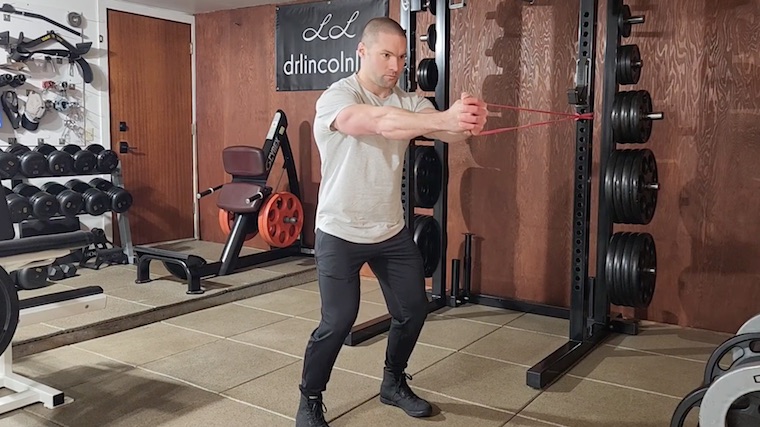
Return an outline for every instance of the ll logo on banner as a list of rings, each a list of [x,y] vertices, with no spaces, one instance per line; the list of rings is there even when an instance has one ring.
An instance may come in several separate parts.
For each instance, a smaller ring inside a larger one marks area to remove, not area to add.
[[[358,71],[360,59],[357,50],[361,32],[368,21],[376,17],[388,15],[388,1],[366,0],[351,0],[335,1],[331,2],[299,4],[278,7],[276,27],[277,91],[304,90],[322,90],[328,87],[331,83]]]

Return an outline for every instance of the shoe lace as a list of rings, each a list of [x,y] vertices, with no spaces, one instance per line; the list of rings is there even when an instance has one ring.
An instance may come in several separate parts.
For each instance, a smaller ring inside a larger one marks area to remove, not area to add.
[[[324,415],[327,411],[327,407],[323,402],[321,398],[317,399],[309,400],[309,404],[311,407],[311,413],[313,416],[315,421],[322,422],[320,423],[325,423]]]
[[[403,396],[408,397],[417,398],[416,394],[412,390],[407,383],[407,380],[412,382],[413,377],[407,373],[403,372],[399,380],[399,393]]]

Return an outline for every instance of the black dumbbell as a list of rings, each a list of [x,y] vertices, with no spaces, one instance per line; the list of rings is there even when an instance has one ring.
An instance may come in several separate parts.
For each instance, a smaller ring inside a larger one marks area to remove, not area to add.
[[[24,183],[20,183],[13,188],[14,192],[22,196],[26,197],[31,205],[33,214],[37,219],[44,220],[50,219],[58,213],[60,206],[57,199],[53,195],[43,191],[37,187]]]
[[[63,147],[63,151],[73,156],[74,162],[74,171],[78,174],[91,174],[97,172],[97,156],[93,153],[73,144],[70,144]]]
[[[118,167],[119,161],[118,155],[113,150],[105,149],[102,145],[96,144],[91,144],[85,149],[93,153],[97,156],[97,170],[102,173],[112,173]]]
[[[27,177],[31,177],[44,176],[47,171],[47,161],[43,154],[33,151],[28,147],[14,142],[9,148],[7,152],[14,155],[18,158],[21,173]]]
[[[0,179],[11,179],[16,176],[19,172],[20,168],[20,163],[18,158],[14,155],[0,150]]]
[[[6,195],[6,199],[9,208],[11,221],[14,223],[19,223],[22,221],[30,218],[32,211],[32,207],[27,198],[15,193],[10,189],[4,186],[3,188]]]
[[[35,150],[45,156],[48,164],[48,170],[52,176],[63,175],[69,175],[74,173],[74,159],[71,154],[61,151],[49,144],[43,144],[35,147]]]
[[[90,181],[89,185],[102,191],[110,197],[111,201],[111,211],[118,213],[124,213],[130,208],[133,202],[133,196],[125,189],[115,185],[110,181],[100,178],[95,178]]]
[[[95,216],[101,215],[107,211],[111,205],[111,200],[109,196],[100,190],[92,187],[87,183],[77,179],[72,179],[65,184],[66,187],[82,195],[84,200],[85,210],[88,214]]]
[[[54,281],[59,281],[65,279],[66,277],[61,266],[57,265],[50,265],[48,268],[48,279]]]
[[[55,196],[59,204],[61,214],[68,217],[72,217],[77,215],[83,210],[84,204],[84,199],[82,195],[74,191],[69,189],[58,183],[54,182],[48,182],[41,185],[41,190]]]
[[[14,271],[14,273],[11,277],[15,284],[17,289],[22,290],[33,290],[42,288],[50,285],[53,283],[48,282],[48,267],[46,266],[25,268]]]

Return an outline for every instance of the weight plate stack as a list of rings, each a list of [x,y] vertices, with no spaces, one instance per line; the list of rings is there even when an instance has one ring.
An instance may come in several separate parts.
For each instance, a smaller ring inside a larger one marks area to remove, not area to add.
[[[616,77],[619,85],[634,85],[638,83],[641,75],[642,61],[638,45],[634,44],[630,45],[619,46],[618,50],[617,59]]]
[[[634,90],[632,91],[620,91],[615,96],[610,117],[610,121],[613,132],[613,138],[615,142],[623,144],[642,144],[648,142],[652,131],[652,121],[663,119],[664,115],[660,112],[653,112],[652,98],[647,90]]]
[[[430,92],[435,91],[438,81],[438,70],[435,58],[425,58],[420,61],[417,68],[417,81],[420,88],[424,91]]]
[[[632,149],[630,150],[614,150],[608,160],[603,183],[607,205],[611,212],[612,222],[620,224],[637,224],[646,225],[652,221],[657,207],[657,197],[659,189],[657,165],[654,153],[648,149]]]
[[[441,254],[441,228],[437,220],[433,216],[418,214],[414,214],[414,220],[413,239],[419,250],[423,259],[424,271],[425,277],[432,277],[438,266]]]
[[[442,189],[442,182],[443,166],[434,146],[416,146],[414,149],[414,166],[413,170],[414,176],[414,199],[416,206],[424,208],[433,208],[440,196]]]
[[[608,245],[605,262],[605,278],[609,293],[610,301],[614,305],[637,308],[645,308],[650,306],[655,289],[657,261],[656,246],[653,237],[648,233],[623,232],[614,233]]]

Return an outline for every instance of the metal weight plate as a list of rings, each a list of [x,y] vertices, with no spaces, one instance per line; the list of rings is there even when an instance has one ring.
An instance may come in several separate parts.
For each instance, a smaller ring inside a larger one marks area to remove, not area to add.
[[[441,253],[441,231],[440,226],[433,216],[415,214],[414,221],[413,239],[421,254],[423,259],[424,271],[425,277],[432,277],[438,266]]]
[[[647,233],[640,233],[636,235],[636,243],[633,255],[633,262],[630,273],[631,277],[632,299],[629,306],[637,308],[646,308],[651,304],[656,286],[656,271],[657,267],[656,258],[656,247],[653,237]]]
[[[623,101],[625,92],[617,92],[615,96],[613,103],[612,110],[610,116],[610,121],[612,129],[613,137],[613,141],[620,141],[620,136],[622,121],[621,113],[623,109],[622,108],[622,101]]]
[[[415,158],[413,170],[414,176],[414,198],[416,206],[424,208],[432,208],[437,202],[442,190],[442,179],[443,169],[441,161],[433,146],[415,146]]]
[[[626,152],[625,161],[622,167],[622,176],[621,180],[620,193],[622,212],[622,223],[628,223],[633,215],[631,199],[632,194],[631,183],[634,172],[634,168],[636,160],[636,153],[632,150],[627,150]]]
[[[426,34],[423,41],[425,41],[429,49],[434,52],[436,47],[437,35],[435,23],[428,26]]]
[[[11,344],[17,328],[19,320],[19,304],[17,291],[11,278],[3,268],[0,268],[0,354],[4,353]]]
[[[734,336],[726,340],[713,351],[705,366],[703,385],[709,385],[716,379],[729,371],[739,363],[750,358],[755,358],[760,356],[760,333],[748,333]],[[729,363],[725,364],[727,355]]]
[[[627,5],[623,5],[621,12],[619,16],[619,25],[620,35],[623,37],[630,37],[631,33],[631,24],[628,22],[632,15],[630,7]]]
[[[614,194],[614,174],[617,160],[619,157],[619,150],[614,150],[608,158],[606,165],[604,180],[604,192],[607,208],[613,213],[611,221],[616,222],[616,219],[614,213],[614,204],[613,200]]]
[[[652,130],[652,121],[647,116],[652,112],[653,108],[651,96],[648,91],[644,90],[639,91],[640,98],[639,113],[640,111],[638,140],[642,143],[646,143],[650,139]]]
[[[420,61],[417,68],[417,79],[419,87],[424,91],[430,92],[435,90],[438,83],[438,71],[436,61],[434,58],[425,58]]]
[[[622,251],[625,245],[625,241],[627,240],[627,233],[624,232],[620,233],[615,233],[618,235],[618,239],[608,252],[612,254],[612,268],[610,274],[611,278],[610,287],[610,299],[613,304],[618,305],[623,303],[622,289],[620,285],[621,280],[620,275],[622,268]]]
[[[636,170],[633,183],[635,216],[633,223],[644,225],[648,224],[653,220],[657,205],[659,186],[656,159],[653,152],[648,149],[641,149],[638,155],[641,159],[640,169]]]
[[[615,299],[611,295],[611,300],[615,305],[626,306],[630,305],[630,290],[629,275],[631,260],[631,254],[634,242],[630,232],[623,232],[615,254],[617,259],[615,264],[619,267],[615,271],[615,282],[613,286],[615,290]]]
[[[655,291],[657,262],[656,261],[656,249],[654,240],[650,234],[646,233],[618,232],[613,235],[609,244],[605,261],[605,276],[610,297],[610,302],[615,305],[638,308],[645,308],[650,305]]]
[[[617,61],[616,76],[619,85],[633,85],[639,82],[641,71],[641,59],[638,45],[634,44],[630,45],[624,45],[619,47]]]
[[[671,420],[670,427],[685,427],[686,420],[692,409],[699,406],[707,391],[708,387],[701,387],[694,390],[685,396],[677,406],[673,413]]]
[[[622,223],[624,219],[622,202],[623,203],[621,187],[622,189],[623,174],[628,152],[621,150],[619,154],[614,172],[614,185],[613,189],[614,213],[613,218],[615,222]]]

